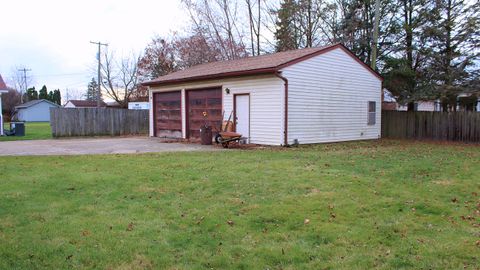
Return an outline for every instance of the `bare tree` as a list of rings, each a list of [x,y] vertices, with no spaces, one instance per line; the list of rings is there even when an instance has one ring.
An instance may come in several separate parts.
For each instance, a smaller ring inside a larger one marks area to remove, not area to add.
[[[19,105],[21,102],[21,93],[18,91],[14,89],[8,89],[7,93],[2,94],[2,100],[1,98],[3,112],[0,112],[0,113],[4,113],[7,117],[6,119],[7,121],[14,117],[15,110],[15,106]]]
[[[25,80],[24,73],[20,71],[20,70],[24,68],[23,66],[14,66],[16,67],[12,68],[11,75],[7,80],[8,80],[10,86],[21,93],[24,93],[26,89],[34,83],[34,80],[32,76],[26,76],[26,82]]]
[[[138,66],[139,58],[133,54],[128,57],[122,57],[117,60],[113,52],[107,52],[103,55],[102,76],[103,79],[101,84],[105,90],[106,95],[114,100],[122,107],[127,107],[131,97],[137,89],[138,81]]]
[[[261,41],[262,19],[263,19],[262,12],[262,4],[265,0],[258,0],[254,3],[255,0],[245,0],[247,8],[249,21],[250,38],[251,44],[251,54],[255,56],[256,55],[260,55],[261,51]]]
[[[244,29],[238,27],[238,22],[240,21],[237,1],[217,0],[212,1],[206,0],[182,0],[188,11],[193,25],[193,30],[195,35],[203,35],[206,40],[220,51],[223,59],[221,60],[230,60],[240,58],[247,55],[245,48],[244,37]]]
[[[178,68],[181,69],[197,65],[216,61],[222,59],[221,54],[217,47],[213,45],[206,40],[204,36],[199,34],[194,35],[185,37],[180,37],[176,36],[173,43],[176,59],[175,61]]]
[[[174,44],[175,35],[170,39],[168,39],[158,36],[152,39],[152,40],[145,49],[143,56],[140,59],[138,63],[138,69],[140,80],[154,79],[160,76],[162,76],[178,70],[178,66],[175,59],[176,58]]]
[[[190,36],[179,36],[175,34],[168,38],[156,37],[149,43],[139,61],[138,66],[139,80],[142,81],[156,78],[170,73],[176,71],[196,65],[223,60],[224,57],[219,47],[214,44],[211,40],[206,39],[204,35],[197,33]]]

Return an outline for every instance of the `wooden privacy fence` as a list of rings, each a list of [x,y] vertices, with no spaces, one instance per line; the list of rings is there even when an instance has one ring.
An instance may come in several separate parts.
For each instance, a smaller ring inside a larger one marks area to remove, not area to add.
[[[147,134],[149,129],[149,110],[133,110],[104,108],[50,108],[52,135],[56,137],[85,136],[117,136],[126,135]]]
[[[388,111],[382,111],[382,137],[387,138],[414,139],[426,139],[451,141],[480,142],[480,112],[410,112]]]

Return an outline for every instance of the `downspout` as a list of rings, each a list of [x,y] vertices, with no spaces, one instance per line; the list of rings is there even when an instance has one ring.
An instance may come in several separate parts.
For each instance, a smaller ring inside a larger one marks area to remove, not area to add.
[[[150,86],[147,86],[148,98],[150,110],[149,108],[149,137],[156,137],[156,126],[155,128],[156,123],[155,118],[156,120],[155,110],[156,112],[155,106],[154,97]]]
[[[285,95],[284,104],[284,146],[287,147],[288,145],[288,84],[289,86],[288,80],[286,77],[282,76],[280,71],[279,71],[275,73],[275,76],[279,78],[284,81],[284,97]]]

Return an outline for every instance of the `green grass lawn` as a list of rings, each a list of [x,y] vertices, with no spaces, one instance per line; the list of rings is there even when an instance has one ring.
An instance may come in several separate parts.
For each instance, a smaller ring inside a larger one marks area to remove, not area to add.
[[[40,157],[0,157],[0,269],[325,269],[477,269],[480,265],[480,196],[480,147],[472,145],[419,143],[400,141],[382,141],[322,145],[288,149],[131,155]]]
[[[25,135],[27,135],[23,137],[9,136],[2,136],[0,137],[0,141],[5,141],[28,140],[35,140],[52,139],[51,127],[49,122],[26,122],[25,125]],[[10,124],[8,123],[4,123],[4,128],[8,130],[10,129]]]

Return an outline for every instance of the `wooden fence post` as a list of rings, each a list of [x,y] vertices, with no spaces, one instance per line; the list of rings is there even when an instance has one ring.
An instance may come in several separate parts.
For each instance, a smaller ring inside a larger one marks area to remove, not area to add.
[[[420,139],[442,140],[472,142],[480,142],[480,112],[414,112],[392,111],[382,111],[382,137],[387,138],[412,139]]]
[[[50,111],[52,133],[53,137],[89,136],[116,136],[133,135],[148,134],[148,130],[149,110],[132,110],[104,108],[52,108]]]

